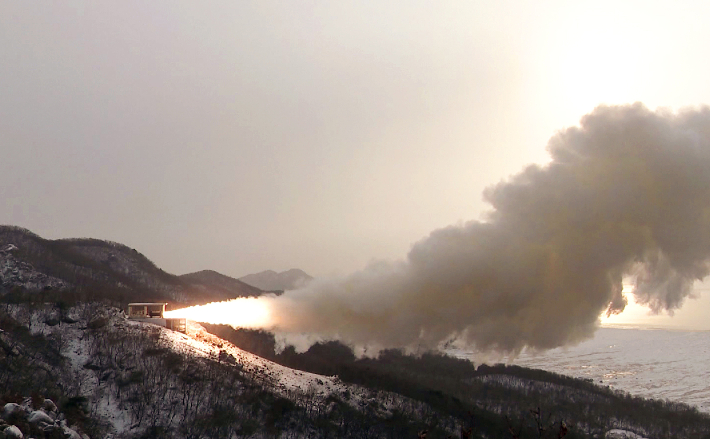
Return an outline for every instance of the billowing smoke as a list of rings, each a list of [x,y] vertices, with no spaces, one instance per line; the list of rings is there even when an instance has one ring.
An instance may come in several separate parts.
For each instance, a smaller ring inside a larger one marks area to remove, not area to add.
[[[272,323],[280,334],[307,334],[375,347],[434,347],[454,338],[481,349],[514,352],[526,346],[543,349],[574,343],[592,335],[603,312],[616,313],[625,308],[621,278],[630,275],[636,278],[635,300],[657,311],[678,309],[690,293],[693,282],[708,275],[710,256],[710,109],[652,112],[640,104],[625,106],[601,106],[582,118],[579,126],[560,131],[549,141],[550,164],[530,166],[509,180],[487,189],[483,195],[493,208],[484,220],[439,229],[415,244],[403,262],[375,264],[342,279],[316,281],[304,289],[289,292],[278,298],[268,299]]]
[[[438,229],[414,245],[404,262],[377,263],[343,279],[315,282],[305,289],[290,292],[270,303],[272,318],[280,332],[316,334],[324,338],[338,338],[354,344],[387,347],[420,346],[432,347],[455,337],[481,349],[515,351],[523,347],[550,348],[588,338],[597,327],[601,312],[620,313],[626,302],[622,295],[622,277],[630,274],[636,277],[635,300],[657,311],[678,309],[690,292],[693,282],[708,275],[710,256],[710,110],[653,113],[640,104],[614,107],[601,106],[582,118],[580,126],[561,131],[549,141],[550,164],[530,166],[509,180],[487,189],[483,195],[493,208],[485,221]]]

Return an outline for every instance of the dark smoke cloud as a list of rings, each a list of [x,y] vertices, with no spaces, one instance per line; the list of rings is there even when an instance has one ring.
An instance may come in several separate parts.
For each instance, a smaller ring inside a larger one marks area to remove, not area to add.
[[[480,349],[514,352],[526,346],[544,349],[577,342],[592,335],[603,312],[620,313],[626,303],[622,295],[622,276],[633,275],[637,279],[636,300],[656,311],[677,309],[690,294],[693,282],[708,275],[710,255],[710,109],[652,112],[640,104],[625,106],[601,106],[582,118],[580,125],[558,132],[547,145],[552,161],[544,166],[531,165],[509,180],[487,189],[483,195],[493,208],[485,220],[439,229],[414,245],[404,262],[375,264],[345,278],[317,282],[273,300],[272,310],[282,334],[306,333],[374,347],[436,346],[454,337]]]

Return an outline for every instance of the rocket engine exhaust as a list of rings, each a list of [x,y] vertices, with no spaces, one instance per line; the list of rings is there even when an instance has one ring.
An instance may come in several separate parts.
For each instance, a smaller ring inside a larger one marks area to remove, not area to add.
[[[593,335],[602,312],[617,313],[624,309],[622,278],[629,275],[636,277],[635,300],[657,312],[677,309],[691,293],[693,282],[708,276],[710,264],[710,109],[653,112],[639,103],[625,106],[601,106],[581,119],[580,125],[560,131],[549,141],[550,164],[529,166],[515,176],[485,190],[484,198],[493,207],[484,220],[438,229],[414,245],[404,261],[378,262],[344,278],[317,280],[304,288],[277,297],[258,299],[267,309],[262,326],[287,337],[302,334],[376,348],[417,346],[434,347],[454,338],[479,349],[514,353],[525,347],[546,349],[580,341]]]

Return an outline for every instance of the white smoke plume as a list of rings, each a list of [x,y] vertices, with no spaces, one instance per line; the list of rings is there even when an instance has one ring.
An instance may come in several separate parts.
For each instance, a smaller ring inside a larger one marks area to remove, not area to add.
[[[627,303],[622,294],[622,277],[633,274],[637,280],[635,299],[657,311],[678,309],[690,293],[693,282],[708,275],[710,256],[710,109],[653,112],[640,104],[625,106],[601,106],[582,118],[579,126],[560,131],[549,142],[550,164],[529,166],[509,180],[487,189],[483,195],[493,208],[486,219],[437,230],[415,244],[403,262],[375,264],[342,279],[314,281],[307,287],[267,300],[271,324],[280,334],[304,334],[377,348],[417,346],[434,347],[454,338],[480,349],[515,352],[527,346],[544,350],[579,341],[594,334],[601,312],[619,313]]]
[[[640,104],[614,107],[602,106],[582,118],[580,125],[558,132],[547,145],[552,161],[544,166],[531,165],[511,179],[486,190],[483,197],[494,207],[485,222],[474,221],[437,230],[414,245],[404,262],[378,263],[340,280],[315,281],[308,288],[289,292],[268,306],[277,330],[283,333],[306,333],[362,345],[393,347],[420,345],[432,347],[455,337],[481,349],[516,351],[523,347],[552,348],[589,337],[598,325],[600,313],[623,311],[622,276],[636,275],[635,300],[657,311],[678,309],[691,291],[692,283],[710,272],[710,109],[652,112]]]

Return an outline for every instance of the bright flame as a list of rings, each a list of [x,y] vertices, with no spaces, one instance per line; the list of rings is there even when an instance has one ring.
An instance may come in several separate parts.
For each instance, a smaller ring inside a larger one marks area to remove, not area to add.
[[[226,324],[234,327],[247,328],[258,328],[271,327],[271,314],[266,300],[255,298],[239,298],[228,301],[220,302],[214,302],[203,305],[194,306],[165,312],[164,314],[166,318],[184,318],[200,322],[215,324]]]

